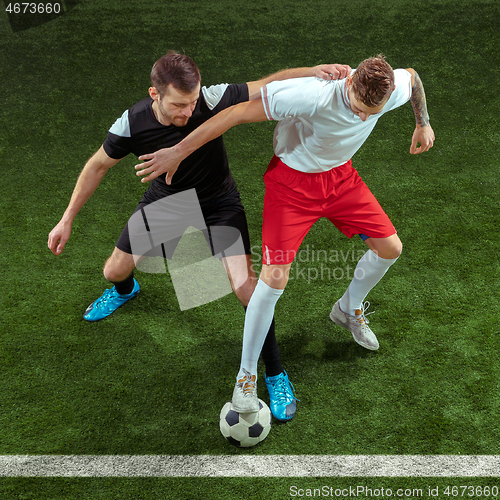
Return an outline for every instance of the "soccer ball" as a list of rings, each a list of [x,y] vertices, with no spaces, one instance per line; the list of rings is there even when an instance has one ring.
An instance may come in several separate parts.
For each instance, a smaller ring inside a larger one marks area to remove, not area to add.
[[[239,413],[231,409],[231,402],[227,402],[221,410],[219,424],[222,435],[233,445],[237,447],[250,447],[255,445],[264,440],[270,431],[272,418],[270,410],[265,402],[259,399],[259,411],[250,413]]]

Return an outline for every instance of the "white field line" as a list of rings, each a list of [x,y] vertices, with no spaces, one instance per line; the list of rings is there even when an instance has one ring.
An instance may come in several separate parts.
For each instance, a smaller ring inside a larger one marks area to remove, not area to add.
[[[0,456],[0,477],[7,477],[447,477],[500,477],[500,456],[432,455],[348,455],[344,456],[312,455],[266,455],[250,456],[243,454],[236,456],[200,455],[10,455]]]

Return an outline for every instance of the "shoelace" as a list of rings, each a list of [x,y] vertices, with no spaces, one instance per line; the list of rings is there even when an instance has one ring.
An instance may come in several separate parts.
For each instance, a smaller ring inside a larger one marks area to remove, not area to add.
[[[365,317],[371,314],[375,313],[375,311],[368,312],[367,314],[366,310],[370,307],[370,302],[366,301],[362,306],[362,314],[355,318],[359,323],[363,325],[363,324],[368,325],[370,321]]]
[[[280,403],[284,402],[287,403],[296,399],[294,396],[294,392],[295,390],[293,384],[289,381],[290,386],[292,390],[291,395],[287,389],[287,386],[283,377],[281,377],[271,383],[277,402]]]
[[[243,379],[238,380],[238,385],[242,390],[244,396],[253,395],[253,394],[255,390],[255,379],[254,381],[255,376],[252,376],[247,370],[243,369],[244,375]]]
[[[111,289],[107,289],[100,298],[96,305],[98,307],[105,307],[110,299],[114,298],[113,289],[112,287]]]

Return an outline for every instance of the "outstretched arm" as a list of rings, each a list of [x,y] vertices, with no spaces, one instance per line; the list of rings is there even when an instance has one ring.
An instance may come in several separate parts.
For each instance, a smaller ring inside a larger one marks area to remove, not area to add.
[[[174,147],[162,149],[150,155],[143,155],[138,159],[150,159],[135,166],[138,176],[146,176],[140,182],[148,182],[162,174],[166,174],[165,180],[167,184],[171,184],[172,178],[180,163],[192,153],[208,142],[218,137],[234,126],[243,123],[249,123],[267,120],[262,99],[244,102],[230,107],[217,114],[201,125]]]
[[[410,100],[412,104],[416,120],[416,127],[412,139],[410,150],[410,154],[419,154],[429,150],[433,145],[435,138],[435,136],[429,121],[425,94],[421,80],[417,72],[410,68],[406,70],[412,75],[412,92]]]
[[[247,82],[249,93],[249,100],[260,99],[260,89],[264,86],[274,81],[278,81],[295,78],[308,77],[315,77],[327,80],[334,80],[346,78],[351,73],[351,67],[347,65],[333,64],[326,64],[313,67],[293,68],[280,71],[269,76],[253,82]]]
[[[187,156],[206,143],[221,135],[230,128],[240,123],[263,121],[267,119],[262,103],[260,91],[262,87],[273,81],[304,77],[315,77],[327,80],[345,79],[351,72],[351,67],[347,65],[333,64],[325,64],[312,67],[296,68],[283,70],[256,81],[247,82],[249,93],[249,100],[222,111],[199,127],[180,143],[172,148],[161,149],[154,153],[142,155],[138,159],[145,162],[135,166],[138,176],[148,175],[140,180],[144,183],[151,181],[162,174],[166,174],[165,181],[170,185],[172,181],[172,177],[180,164]]]
[[[109,157],[102,147],[88,160],[79,177],[67,208],[60,221],[49,234],[48,243],[49,249],[56,255],[61,254],[70,236],[74,218],[94,192],[107,171],[119,161]]]

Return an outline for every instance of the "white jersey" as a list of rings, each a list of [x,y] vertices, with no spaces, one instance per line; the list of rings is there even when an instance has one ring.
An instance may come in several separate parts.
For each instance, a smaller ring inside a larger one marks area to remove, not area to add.
[[[261,93],[265,111],[269,120],[278,120],[274,135],[274,153],[290,168],[308,173],[313,173],[327,171],[344,164],[350,159],[366,140],[380,117],[387,112],[400,106],[407,102],[411,95],[411,74],[402,68],[394,71],[396,88],[380,113],[370,116],[363,122],[350,108],[347,92],[346,79],[328,81],[313,77],[299,78],[273,82],[262,88]]]

